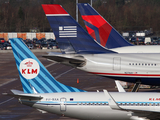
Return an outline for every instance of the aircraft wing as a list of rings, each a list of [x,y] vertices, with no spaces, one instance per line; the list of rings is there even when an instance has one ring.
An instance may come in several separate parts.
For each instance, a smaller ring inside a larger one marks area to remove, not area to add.
[[[28,99],[35,100],[39,100],[43,98],[44,97],[39,96],[35,94],[25,94],[24,92],[17,90],[11,90],[13,94],[7,93],[1,93],[4,95],[11,96],[17,98]]]
[[[132,113],[134,118],[132,119],[136,119],[137,115],[138,117],[142,117],[146,118],[146,117],[153,120],[157,120],[157,118],[160,118],[159,111],[151,111],[150,109],[146,110],[132,109],[125,109],[121,107],[116,103],[114,99],[111,95],[107,90],[103,90],[105,95],[108,99],[109,106],[113,109],[125,111],[130,111],[134,113]]]
[[[59,56],[61,55],[48,55],[44,56],[41,56],[50,60],[52,60],[58,62],[60,62],[64,64],[69,65],[76,67],[82,67],[85,63],[86,61],[83,56],[78,56],[72,57],[64,55]]]

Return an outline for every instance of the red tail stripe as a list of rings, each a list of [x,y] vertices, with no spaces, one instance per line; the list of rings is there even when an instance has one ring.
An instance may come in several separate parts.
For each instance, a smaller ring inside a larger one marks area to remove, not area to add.
[[[119,73],[102,73],[92,72],[88,72],[94,74],[108,75],[117,76],[115,75],[122,76],[132,76],[130,77],[135,76],[144,76],[147,77],[145,76],[152,77],[159,77],[160,75],[160,74],[125,74],[121,73],[123,74]]]
[[[97,27],[98,28],[107,22],[99,15],[82,15],[83,20],[84,20],[93,25]],[[107,27],[111,27],[112,28],[110,25]]]
[[[42,6],[45,13],[46,14],[68,14],[62,7],[61,5],[55,4],[52,5],[48,4],[43,4]]]

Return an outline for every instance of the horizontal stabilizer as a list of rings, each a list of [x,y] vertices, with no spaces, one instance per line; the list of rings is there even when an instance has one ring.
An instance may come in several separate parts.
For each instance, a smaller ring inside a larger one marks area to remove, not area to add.
[[[40,112],[43,113],[48,113],[48,112],[40,109],[36,109]]]
[[[1,93],[4,95],[11,96],[17,98],[25,99],[38,100],[42,99],[44,97],[38,96],[35,94],[25,94],[24,92],[17,90],[11,90],[13,94],[5,93]]]
[[[42,57],[58,62],[62,62],[60,63],[71,65],[75,67],[82,67],[85,63],[85,59],[81,56],[71,58],[66,56],[61,56],[57,55],[59,56],[55,55],[45,55],[47,56],[42,56]]]

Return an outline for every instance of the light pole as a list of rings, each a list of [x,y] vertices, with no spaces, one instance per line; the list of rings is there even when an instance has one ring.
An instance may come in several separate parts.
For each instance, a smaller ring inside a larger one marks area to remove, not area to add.
[[[78,0],[76,0],[76,20],[78,23]]]

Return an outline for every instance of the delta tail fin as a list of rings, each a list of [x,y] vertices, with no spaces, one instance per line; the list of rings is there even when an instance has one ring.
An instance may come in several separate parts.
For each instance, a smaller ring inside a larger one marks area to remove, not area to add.
[[[83,19],[88,32],[95,40],[103,46],[109,49],[111,49],[119,47],[130,46],[134,46],[131,44],[122,37],[108,22],[93,8],[87,3],[78,3],[78,7],[81,14],[82,18]]]
[[[14,56],[19,74],[23,89],[24,93],[46,93],[65,92],[84,92],[84,91],[73,87],[67,86],[55,80],[55,79],[42,64],[37,58],[24,43],[21,39],[17,38],[12,38],[14,39],[10,39],[11,44]]]
[[[55,4],[43,4],[42,6],[45,13],[52,29],[55,35],[56,39],[56,40],[58,43],[58,45],[63,53],[74,53],[78,54],[83,53],[85,54],[89,53],[93,54],[100,53],[115,53],[112,51],[108,50],[95,41],[94,40],[77,22],[73,19],[61,5]]]

